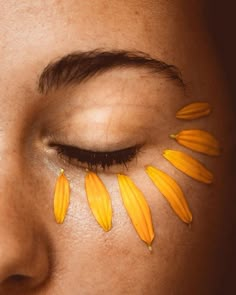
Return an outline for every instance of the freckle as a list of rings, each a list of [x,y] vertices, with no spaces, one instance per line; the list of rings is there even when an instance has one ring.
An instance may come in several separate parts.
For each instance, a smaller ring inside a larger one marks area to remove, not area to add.
[[[135,11],[135,15],[139,16],[139,12],[137,11]]]

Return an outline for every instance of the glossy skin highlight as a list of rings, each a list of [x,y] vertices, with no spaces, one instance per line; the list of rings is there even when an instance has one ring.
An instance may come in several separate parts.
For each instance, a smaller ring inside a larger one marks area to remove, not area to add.
[[[1,107],[0,130],[0,294],[16,295],[97,294],[151,294],[223,294],[230,283],[228,271],[233,253],[231,238],[235,213],[232,204],[234,196],[231,191],[234,178],[231,157],[233,150],[231,127],[235,124],[224,79],[211,41],[206,29],[200,2],[183,0],[173,1],[111,1],[99,0],[77,1],[40,1],[2,1],[0,15],[1,57],[0,80],[0,103]],[[93,50],[97,48],[135,50],[146,52],[153,57],[178,66],[187,85],[185,92],[171,81],[152,75],[144,70],[131,69],[113,70],[93,78],[80,86],[62,88],[47,95],[40,94],[37,88],[39,76],[49,62],[75,51]],[[127,172],[124,167],[113,167],[107,172],[99,174],[111,195],[113,211],[113,228],[107,234],[98,226],[88,207],[84,186],[85,168],[68,164],[46,145],[49,134],[84,148],[110,150],[121,149],[139,142],[145,143],[142,151],[130,165]],[[164,149],[184,149],[168,138],[168,134],[192,127],[207,130],[215,135],[223,146],[224,151],[221,157],[213,159],[191,152],[214,172],[215,183],[209,187],[194,181],[173,168],[161,155]],[[126,172],[143,192],[151,209],[156,234],[151,255],[134,230],[122,204],[115,174]],[[173,212],[145,174],[144,165],[155,165],[177,180],[184,190],[193,214],[193,224],[191,229],[184,225]],[[55,182],[62,167],[71,183],[71,203],[64,225],[55,224],[53,213],[53,197]],[[212,115],[193,122],[180,122],[175,117],[175,112],[188,103],[199,100],[199,97],[213,105]]]

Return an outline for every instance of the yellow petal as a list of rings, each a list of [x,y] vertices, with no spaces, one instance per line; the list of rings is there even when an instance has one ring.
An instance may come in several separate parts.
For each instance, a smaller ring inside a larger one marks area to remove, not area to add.
[[[176,140],[179,144],[188,148],[194,151],[195,151],[211,156],[216,156],[220,155],[220,147],[219,143],[215,137],[211,134],[206,131],[197,129],[192,129],[194,130],[183,130],[181,131],[177,134],[171,134],[170,137]]]
[[[118,173],[118,181],[123,202],[123,203],[132,222],[140,238],[145,241],[151,250],[151,244],[154,238],[154,233],[151,214],[150,209],[142,193],[136,186],[129,177]]]
[[[165,150],[163,154],[164,157],[169,161],[178,169],[194,179],[204,183],[208,184],[212,183],[213,179],[213,174],[201,163],[187,154],[180,151],[170,150]]]
[[[186,223],[191,223],[192,221],[192,213],[191,213],[183,193],[179,185],[168,175],[162,171],[152,166],[146,166],[146,171],[149,176],[155,185],[160,191],[167,200],[177,215]]]
[[[176,114],[176,118],[180,119],[189,120],[195,119],[206,116],[211,113],[211,107],[209,103],[205,102],[195,102],[190,104],[189,104],[180,109]]]
[[[108,192],[105,186],[101,180],[96,174],[92,172],[88,172],[85,178],[85,186],[88,202],[92,212],[95,218],[98,223],[105,231],[109,231],[111,229],[112,225],[112,210],[110,197]]]
[[[63,223],[66,215],[70,200],[70,187],[69,182],[66,177],[64,173],[64,170],[62,169],[60,174],[57,180],[55,188],[54,199],[54,213],[56,221],[56,222],[60,224]]]

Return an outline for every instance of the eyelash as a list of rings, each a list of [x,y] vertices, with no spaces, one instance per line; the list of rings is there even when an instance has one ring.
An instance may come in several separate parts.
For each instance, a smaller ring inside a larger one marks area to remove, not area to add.
[[[57,152],[62,158],[66,158],[71,165],[75,161],[82,164],[86,164],[88,169],[95,170],[100,167],[104,170],[114,165],[124,165],[127,169],[127,163],[133,160],[137,155],[140,151],[142,145],[138,145],[120,150],[109,152],[97,152],[89,150],[84,150],[74,146],[67,146],[67,145],[51,143],[49,146],[55,148]]]

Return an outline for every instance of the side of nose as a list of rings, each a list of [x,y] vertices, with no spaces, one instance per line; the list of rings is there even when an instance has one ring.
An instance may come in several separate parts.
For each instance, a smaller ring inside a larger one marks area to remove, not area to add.
[[[25,181],[23,189],[21,186],[21,182],[16,179],[12,180],[12,176],[4,174],[0,172],[0,294],[20,294],[19,290],[25,291],[29,291],[43,284],[47,279],[49,271],[49,244],[45,229],[34,213],[33,206],[25,196],[27,195],[27,185]],[[14,293],[15,288],[19,293]]]
[[[21,231],[18,231],[17,234],[9,231],[6,227],[6,231],[1,231],[0,236],[1,234],[0,245],[0,291],[2,286],[6,287],[12,287],[9,285],[19,282],[24,283],[24,287],[30,288],[34,288],[45,280],[48,273],[48,266],[47,249],[46,245],[43,245],[40,240],[35,237],[35,233],[29,231],[26,236],[25,233]],[[25,285],[26,281],[28,286]]]

